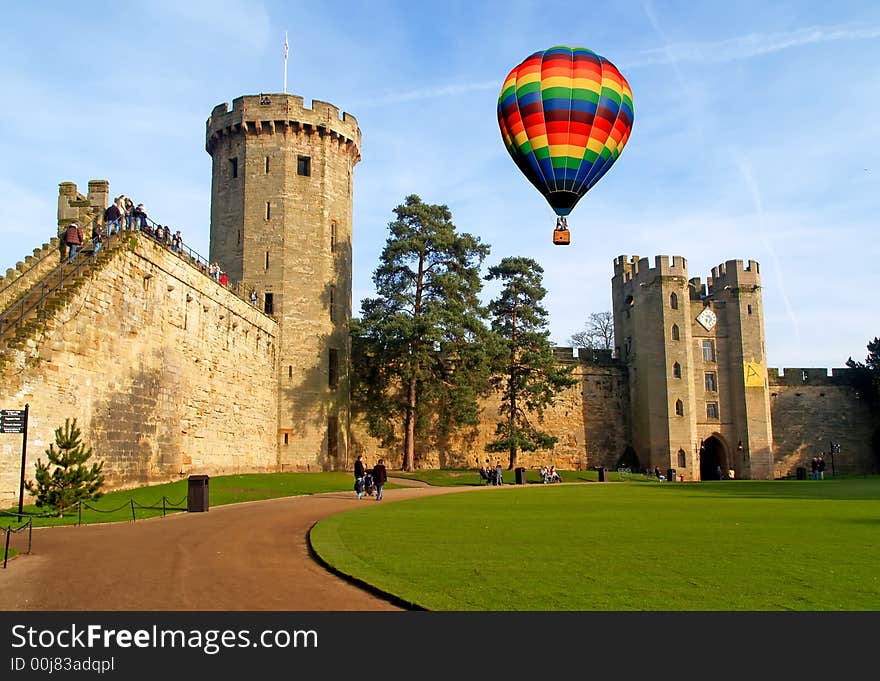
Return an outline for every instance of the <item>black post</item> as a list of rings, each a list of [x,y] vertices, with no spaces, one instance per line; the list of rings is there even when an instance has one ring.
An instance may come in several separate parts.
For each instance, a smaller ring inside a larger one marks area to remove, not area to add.
[[[25,481],[26,452],[27,438],[27,429],[28,421],[29,403],[27,403],[24,409],[23,434],[20,485],[18,511],[18,521],[21,523],[23,511],[23,493]]]
[[[11,529],[11,525],[6,531],[5,548],[3,566],[4,570],[6,567],[8,558]]]

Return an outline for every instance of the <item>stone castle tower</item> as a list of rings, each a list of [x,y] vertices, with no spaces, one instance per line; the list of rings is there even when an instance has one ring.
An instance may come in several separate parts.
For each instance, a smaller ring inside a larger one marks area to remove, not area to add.
[[[360,159],[361,132],[354,117],[325,102],[314,101],[309,109],[301,97],[285,94],[236,97],[230,110],[226,103],[215,106],[206,125],[206,149],[212,158],[210,260],[218,262],[231,278],[257,290],[261,306],[279,322],[277,362],[278,403],[277,430],[279,470],[342,468],[346,463],[350,429],[349,404],[349,324],[351,316],[353,168]]]
[[[679,257],[656,256],[653,268],[647,258],[620,256],[613,261],[612,298],[617,355],[627,367],[630,388],[631,440],[642,465],[676,470],[690,479],[715,479],[718,466],[743,478],[770,479],[774,477],[772,432],[759,267],[756,261],[731,260],[714,268],[705,287],[698,278],[688,279],[686,259]]]

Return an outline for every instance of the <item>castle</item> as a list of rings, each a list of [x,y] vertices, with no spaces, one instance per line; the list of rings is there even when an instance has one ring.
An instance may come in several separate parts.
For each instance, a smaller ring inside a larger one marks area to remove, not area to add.
[[[94,260],[85,257],[77,267],[59,264],[57,238],[43,244],[0,279],[0,409],[29,408],[27,477],[66,417],[77,418],[85,440],[105,462],[108,489],[174,480],[187,475],[302,470],[351,470],[357,452],[399,465],[401,453],[381,450],[361,422],[351,417],[349,324],[352,313],[353,169],[360,159],[361,134],[355,118],[330,104],[286,94],[243,96],[214,108],[206,124],[206,149],[212,159],[210,261],[218,261],[236,285],[225,287],[206,275],[197,254],[175,253],[139,231],[111,239]],[[557,360],[574,365],[579,384],[563,393],[546,415],[544,427],[560,439],[553,451],[521,455],[522,466],[552,462],[561,468],[614,467],[625,451],[636,454],[641,467],[671,469],[684,480],[714,478],[718,466],[743,478],[787,477],[833,440],[842,444],[835,462],[837,473],[870,471],[872,414],[856,392],[847,369],[767,369],[759,264],[731,259],[715,268],[705,284],[688,276],[686,261],[678,256],[649,259],[621,255],[613,262],[612,295],[616,353],[556,348]],[[417,467],[478,467],[497,418],[497,396],[486,399],[479,426],[458,433],[444,450],[417,449]],[[59,187],[58,226],[100,220],[111,195],[108,181],[91,180],[85,196],[69,181]],[[0,435],[0,503],[13,504],[18,498],[21,436]],[[251,288],[260,292],[257,306],[247,298]]]

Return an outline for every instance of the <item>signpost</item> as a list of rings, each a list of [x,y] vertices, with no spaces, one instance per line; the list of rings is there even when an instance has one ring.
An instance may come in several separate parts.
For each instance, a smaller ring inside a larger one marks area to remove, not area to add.
[[[26,404],[24,409],[11,410],[9,409],[0,410],[0,433],[5,434],[22,434],[22,450],[18,515],[19,522],[21,521],[23,512],[23,496],[25,477],[27,434],[27,426],[28,420],[29,404]]]

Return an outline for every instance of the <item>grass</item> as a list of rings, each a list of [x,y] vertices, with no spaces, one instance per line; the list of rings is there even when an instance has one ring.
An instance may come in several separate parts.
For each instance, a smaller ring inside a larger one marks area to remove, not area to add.
[[[429,498],[353,511],[319,521],[310,537],[317,553],[335,568],[426,609],[447,611],[736,610],[880,610],[880,544],[875,539],[880,526],[880,476],[811,481],[725,481],[693,483],[550,485],[509,486],[478,492]],[[363,542],[365,536],[382,537],[378,542]],[[632,481],[647,482],[642,476],[632,476]]]
[[[210,477],[208,483],[209,507],[241,502],[353,489],[353,474],[346,472],[329,472],[307,473],[290,472],[286,473],[233,475]],[[82,524],[127,521],[132,521],[131,499],[135,501],[135,516],[138,520],[163,515],[162,500],[163,496],[167,499],[165,503],[187,508],[188,481],[184,479],[171,483],[110,492],[87,504],[97,511],[84,507],[82,513]],[[79,517],[76,509],[70,509],[62,518],[52,517],[33,517],[34,527],[78,524]],[[6,510],[0,517],[0,525],[17,524],[17,507]],[[28,505],[23,508],[24,513],[37,514],[47,514],[49,509]],[[168,509],[167,514],[181,511]],[[388,490],[394,485],[387,485]]]

